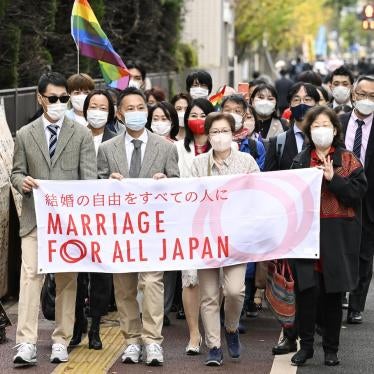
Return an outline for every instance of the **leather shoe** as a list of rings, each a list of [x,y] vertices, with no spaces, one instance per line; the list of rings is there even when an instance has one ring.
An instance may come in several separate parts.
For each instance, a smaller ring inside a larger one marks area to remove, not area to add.
[[[300,349],[291,359],[291,364],[294,366],[300,366],[304,364],[307,360],[313,357],[314,352],[315,351],[311,350]]]
[[[70,342],[69,347],[73,347],[79,345],[82,339],[82,335],[87,332],[87,326],[88,322],[86,317],[85,317],[82,319],[76,320],[74,325],[73,336]]]
[[[90,330],[88,334],[89,342],[89,349],[100,350],[102,349],[102,342],[100,338],[100,322],[101,318],[99,317],[92,317],[91,325]]]
[[[339,364],[340,362],[338,358],[336,353],[328,352],[327,353],[326,351],[325,356],[324,364],[328,366],[335,366]]]
[[[348,314],[347,319],[347,323],[350,324],[360,324],[363,322],[363,318],[361,312],[351,311]]]
[[[296,341],[292,340],[287,337],[283,337],[281,341],[276,345],[272,348],[272,351],[273,355],[278,355],[287,354],[291,352],[296,352],[297,350],[297,346]]]

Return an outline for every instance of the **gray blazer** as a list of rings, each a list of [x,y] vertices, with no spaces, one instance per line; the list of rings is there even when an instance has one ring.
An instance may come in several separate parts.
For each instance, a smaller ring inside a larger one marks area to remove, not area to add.
[[[29,233],[35,228],[36,223],[33,193],[24,194],[22,190],[22,185],[25,177],[30,176],[35,179],[46,180],[76,180],[97,179],[97,168],[95,150],[91,133],[86,127],[76,124],[65,118],[59,133],[56,150],[52,162],[50,158],[42,119],[41,117],[20,129],[17,133],[15,143],[15,148],[13,160],[13,167],[10,179],[13,186],[23,195],[22,210],[20,221],[20,236],[23,237]]]
[[[141,168],[139,178],[151,178],[157,173],[163,173],[168,177],[179,177],[178,160],[178,155],[175,145],[159,136],[152,133],[147,130],[148,134],[148,140],[146,146]],[[111,174],[115,172],[120,174],[127,178],[129,177],[129,161],[126,156],[125,135],[121,134],[100,145],[97,158],[98,164],[98,175],[100,179],[108,179]]]

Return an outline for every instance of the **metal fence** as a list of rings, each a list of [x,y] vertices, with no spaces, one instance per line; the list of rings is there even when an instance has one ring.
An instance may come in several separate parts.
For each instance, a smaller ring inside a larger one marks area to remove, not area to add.
[[[20,88],[0,90],[0,97],[4,98],[5,109],[8,125],[13,136],[15,136],[17,130],[29,122],[30,118],[33,117],[39,107],[36,96],[37,86],[30,87]],[[146,76],[151,80],[152,86],[157,86],[162,88],[165,92],[167,97],[170,97],[176,93],[183,91],[185,86],[185,79],[186,73],[178,74],[174,72],[163,72],[159,73],[151,73]],[[95,82],[97,88],[105,87],[105,82],[102,80],[96,80]]]

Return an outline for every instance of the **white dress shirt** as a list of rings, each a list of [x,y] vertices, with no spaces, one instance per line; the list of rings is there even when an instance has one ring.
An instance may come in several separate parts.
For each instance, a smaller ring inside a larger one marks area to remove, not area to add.
[[[93,136],[93,140],[95,148],[96,153],[96,157],[98,153],[98,149],[101,143],[102,143],[103,135],[105,133],[101,133],[100,135]]]
[[[54,123],[49,122],[49,121],[45,116],[43,113],[42,118],[43,124],[45,132],[47,144],[48,149],[49,148],[50,138],[52,134],[51,133],[47,128],[49,125],[58,126],[57,131],[57,139],[58,139],[62,124],[63,124],[64,117],[63,117],[58,121]]]
[[[129,169],[130,167],[131,159],[134,148],[134,144],[132,143],[133,137],[129,135],[127,131],[126,130],[125,137],[126,155]],[[143,162],[145,150],[148,139],[148,134],[146,129],[145,128],[142,134],[137,140],[141,140],[142,141],[141,148],[141,161]]]

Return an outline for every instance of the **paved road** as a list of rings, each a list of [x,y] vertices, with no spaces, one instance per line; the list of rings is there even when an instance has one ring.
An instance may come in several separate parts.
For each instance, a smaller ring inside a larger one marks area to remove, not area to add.
[[[296,368],[289,366],[289,357],[283,357],[273,363],[273,357],[270,352],[272,346],[278,338],[280,331],[279,326],[267,311],[262,311],[258,319],[248,319],[244,322],[247,327],[247,333],[241,336],[243,347],[243,353],[240,362],[231,362],[225,350],[225,361],[222,368],[208,368],[203,365],[206,349],[201,356],[189,357],[185,356],[184,349],[187,342],[187,332],[185,321],[177,321],[172,314],[172,326],[164,328],[165,365],[161,368],[148,368],[144,364],[134,365],[123,365],[119,359],[123,343],[114,314],[108,316],[102,329],[104,337],[104,350],[99,352],[87,349],[85,340],[80,347],[70,353],[71,361],[66,365],[53,365],[48,362],[50,351],[50,335],[53,327],[53,323],[40,318],[40,340],[38,344],[38,366],[26,369],[14,369],[11,361],[15,336],[15,325],[7,329],[8,342],[0,347],[0,373],[67,373],[87,373],[91,374],[102,373],[196,373],[207,373],[219,371],[223,373],[286,374],[296,373]],[[321,339],[317,337],[315,357],[308,361],[307,365],[297,370],[298,374],[336,373],[343,374],[374,374],[374,283],[373,281],[368,301],[364,324],[356,326],[343,324],[341,338],[340,358],[342,363],[338,367],[330,368],[324,366]],[[7,310],[12,321],[16,322],[16,305]]]

